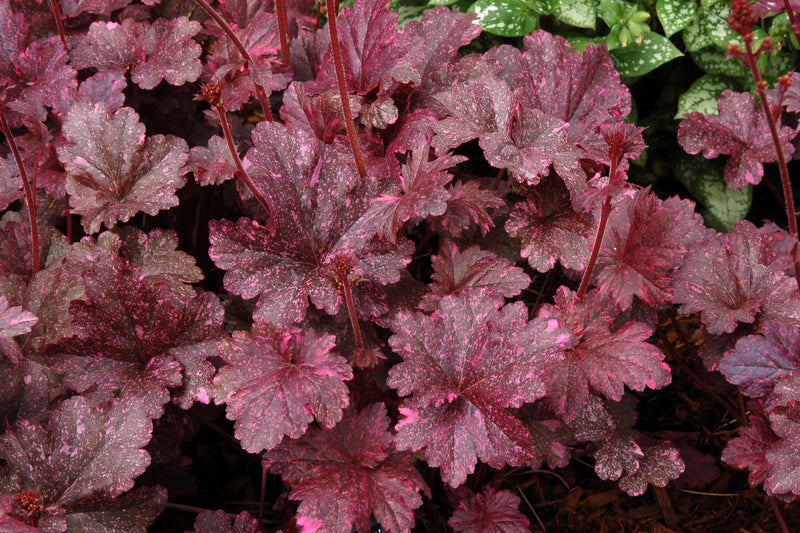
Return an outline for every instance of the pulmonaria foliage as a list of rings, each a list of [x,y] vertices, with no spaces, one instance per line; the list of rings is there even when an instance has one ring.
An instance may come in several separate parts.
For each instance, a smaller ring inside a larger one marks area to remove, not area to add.
[[[404,417],[397,425],[397,445],[400,449],[425,450],[428,465],[442,468],[442,479],[454,487],[461,485],[473,470],[478,459],[498,468],[507,463],[515,465],[541,462],[540,452],[535,449],[529,430],[510,410],[545,396],[545,373],[563,358],[563,349],[572,337],[555,320],[537,319],[528,323],[526,309],[520,302],[500,308],[501,300],[487,289],[475,289],[457,296],[445,296],[431,316],[420,314],[401,314],[395,319],[390,344],[403,358],[403,362],[390,369],[387,384],[396,389],[401,396],[410,396],[399,410]]]
[[[699,240],[691,248],[683,264],[675,275],[674,289],[675,301],[683,304],[680,311],[686,313],[700,312],[704,324],[711,334],[732,333],[739,322],[752,323],[757,319],[762,320],[771,319],[795,325],[800,319],[800,299],[796,280],[786,275],[782,269],[783,262],[774,260],[774,255],[769,249],[769,238],[748,221],[740,221],[729,234],[719,234]]]
[[[683,148],[691,154],[703,153],[706,158],[714,158],[725,153],[730,156],[725,166],[724,176],[728,186],[733,189],[742,189],[751,184],[759,184],[763,176],[763,163],[777,161],[777,155],[766,119],[762,111],[750,93],[737,93],[726,89],[718,102],[719,115],[704,115],[698,112],[687,113],[685,120],[679,125],[678,140]],[[778,132],[785,156],[788,162],[794,152],[794,147],[790,142],[796,134],[796,130],[780,124]]]
[[[303,532],[322,531],[350,531],[352,524],[362,533],[370,532],[370,517],[372,513],[383,527],[392,531],[409,532],[414,523],[413,510],[423,504],[419,491],[430,492],[427,486],[413,464],[411,454],[396,451],[393,444],[394,438],[389,431],[389,421],[384,404],[373,404],[357,413],[350,408],[332,430],[311,429],[298,441],[285,441],[278,447],[264,454],[264,464],[272,471],[281,474],[292,486],[290,498],[300,500],[298,524]]]
[[[546,304],[540,310],[538,319],[555,321],[572,332],[574,341],[566,347],[565,358],[560,361],[553,361],[544,378],[550,393],[547,399],[557,414],[571,418],[585,404],[589,397],[597,393],[608,399],[618,401],[622,398],[625,386],[635,390],[643,390],[647,387],[655,389],[668,385],[671,381],[670,369],[663,361],[664,356],[656,347],[645,342],[653,331],[643,323],[630,322],[620,325],[614,323],[617,314],[612,303],[593,291],[588,293],[580,300],[577,294],[562,286],[557,292],[554,305]]]
[[[140,123],[138,114],[132,108],[124,107],[111,114],[105,104],[75,103],[64,126],[64,134],[68,142],[58,148],[59,157],[67,172],[67,188],[73,213],[83,216],[82,223],[88,233],[96,233],[103,224],[112,229],[118,221],[125,222],[140,210],[151,215],[178,204],[176,191],[186,183],[181,169],[188,157],[188,148],[185,140],[172,136],[157,135],[145,138],[145,126]]]
[[[510,492],[503,490],[498,491],[488,486],[482,493],[475,495],[468,499],[463,499],[447,523],[457,532],[464,533],[523,533],[529,531],[529,520],[519,510],[520,498]]]
[[[285,435],[295,439],[302,436],[310,422],[315,419],[324,427],[331,428],[342,419],[342,411],[349,403],[349,392],[343,381],[352,379],[352,371],[346,360],[333,352],[333,336],[294,328],[277,332],[271,325],[256,321],[252,333],[234,332],[231,346],[222,356],[228,365],[220,370],[214,380],[216,401],[227,403],[227,417],[236,421],[235,433],[245,449],[254,453],[275,448]]]

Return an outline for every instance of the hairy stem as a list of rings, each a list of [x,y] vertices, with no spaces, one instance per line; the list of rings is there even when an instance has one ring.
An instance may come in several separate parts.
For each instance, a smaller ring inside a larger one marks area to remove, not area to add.
[[[242,180],[265,210],[267,214],[267,219],[271,221],[272,213],[269,203],[260,191],[255,185],[244,168],[233,141],[232,129],[230,123],[227,118],[227,113],[222,104],[218,103],[216,107],[220,120],[226,142],[237,169],[237,175]]]
[[[59,35],[66,52],[68,50],[63,22],[63,17],[58,0],[51,0],[50,2],[52,11],[55,18],[56,23]]]
[[[286,4],[286,0],[276,0],[276,9],[278,21],[279,35],[281,47],[281,55],[284,65],[289,66],[290,60],[290,54],[288,40],[288,21]]]
[[[194,0],[220,27],[231,40],[247,63],[252,75],[255,64],[244,45],[224,18],[205,0]],[[256,94],[266,118],[269,122],[273,120],[268,98],[264,89],[261,85],[253,81]]]
[[[33,275],[36,275],[40,269],[40,262],[39,241],[37,217],[37,207],[35,203],[34,191],[29,182],[26,170],[20,155],[5,114],[4,106],[0,104],[0,129],[7,139],[20,173],[26,198],[31,230],[32,256],[32,267]]]
[[[334,2],[328,9],[328,22],[331,44],[331,51],[333,55],[338,87],[342,103],[342,109],[344,116],[349,139],[360,177],[365,178],[367,174],[366,169],[356,135],[356,131],[348,96],[341,52],[338,36],[337,21],[338,2]]]

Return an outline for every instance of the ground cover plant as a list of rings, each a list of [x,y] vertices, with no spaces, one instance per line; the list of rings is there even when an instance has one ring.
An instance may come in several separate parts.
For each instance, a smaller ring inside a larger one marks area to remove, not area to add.
[[[684,197],[656,192],[645,135],[662,144],[665,121],[646,129],[634,124],[631,71],[622,79],[605,39],[575,43],[540,28],[507,43],[481,39],[477,15],[435,6],[404,25],[383,0],[359,0],[346,7],[294,1],[11,2],[0,0],[0,129],[5,139],[0,168],[0,368],[0,530],[13,532],[254,531],[524,531],[543,524],[519,481],[521,473],[573,488],[576,463],[633,498],[653,490],[665,507],[663,486],[701,489],[721,477],[716,459],[747,472],[775,508],[774,519],[788,531],[776,501],[793,502],[800,494],[800,262],[789,166],[796,147],[799,78],[790,69],[762,80],[764,58],[784,52],[753,28],[782,7],[735,0],[726,23],[736,38],[725,51],[753,77],[752,90],[720,90],[713,110],[687,107],[678,126],[669,113],[673,142],[688,154],[675,167],[685,177]],[[729,426],[720,459],[692,447],[690,432],[638,422],[653,395],[669,386],[679,372],[713,398]],[[767,221],[744,219],[739,194],[764,184],[781,200]],[[236,489],[228,477],[222,500],[197,496],[228,471],[243,471]],[[680,329],[693,322],[702,341],[694,370],[681,353],[696,337]],[[183,528],[164,518],[171,511],[193,513]]]

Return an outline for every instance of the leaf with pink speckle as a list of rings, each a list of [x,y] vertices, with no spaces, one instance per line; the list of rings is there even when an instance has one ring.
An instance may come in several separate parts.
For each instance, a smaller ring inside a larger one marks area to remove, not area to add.
[[[461,500],[458,507],[447,522],[456,532],[465,533],[523,533],[529,531],[529,519],[519,511],[520,498],[508,491],[504,490],[498,491],[488,486],[482,493],[474,495],[470,498]]]
[[[763,163],[777,161],[777,155],[768,124],[760,107],[749,92],[739,93],[726,89],[718,101],[719,115],[704,115],[698,112],[687,113],[678,130],[678,140],[682,147],[690,154],[702,153],[708,160],[723,154],[730,156],[725,166],[724,176],[728,186],[732,189],[743,189],[750,184],[759,184],[763,175]],[[790,161],[794,148],[790,142],[796,133],[792,128],[778,124],[778,133],[786,161]]]
[[[31,331],[34,324],[38,321],[38,317],[19,306],[10,306],[8,301],[4,295],[0,294],[0,353],[10,358],[13,362],[17,362],[22,356],[21,350],[14,337]]]
[[[221,510],[214,511],[206,510],[199,513],[196,517],[194,531],[185,533],[260,533],[262,530],[258,523],[258,519],[251,516],[247,511],[243,511],[235,516],[229,514]]]
[[[683,473],[685,466],[676,447],[668,442],[643,448],[644,457],[639,462],[638,470],[622,477],[619,482],[619,487],[630,496],[638,496],[644,493],[649,483],[658,487],[665,487],[669,481],[677,478]]]
[[[222,356],[228,365],[220,370],[214,380],[214,396],[217,402],[227,404],[227,417],[235,422],[235,433],[245,450],[254,453],[275,448],[285,436],[296,439],[304,434],[309,423],[316,419],[322,426],[330,428],[342,419],[342,410],[349,404],[349,390],[343,382],[352,378],[353,374],[347,360],[333,352],[333,336],[295,328],[278,332],[268,324],[256,321],[252,333],[234,332],[231,347]]]
[[[290,499],[302,501],[298,509],[298,525],[305,531],[349,531],[354,524],[360,533],[370,532],[370,515],[374,513],[375,518],[384,528],[398,532],[409,532],[414,524],[413,510],[423,503],[418,491],[430,492],[428,487],[413,464],[411,454],[395,451],[385,405],[372,404],[358,413],[349,408],[337,426],[331,429],[312,429],[297,441],[285,441],[278,447],[264,454],[264,464],[270,471],[281,474],[291,485]]]
[[[122,74],[132,65],[144,59],[146,53],[143,40],[149,26],[148,22],[138,22],[131,18],[125,18],[119,23],[110,21],[106,22],[99,21],[92,23],[87,32],[79,37],[70,54],[70,61],[72,66],[78,70],[93,67],[102,72],[114,72]]]
[[[144,90],[154,89],[163,79],[172,85],[178,86],[197,80],[200,74],[202,65],[199,59],[202,50],[200,45],[191,38],[201,30],[201,24],[184,16],[169,20],[160,18],[155,21],[143,36],[145,58],[135,64],[131,70],[131,79]]]
[[[498,469],[506,463],[514,465],[534,463],[541,459],[526,426],[508,410],[536,400],[545,394],[544,373],[563,357],[563,349],[572,337],[553,320],[537,319],[528,323],[526,307],[519,302],[498,309],[503,301],[485,287],[460,294],[443,298],[432,315],[401,313],[395,320],[390,345],[404,360],[390,369],[387,384],[403,396],[410,396],[399,410],[405,416],[397,425],[397,444],[400,449],[425,450],[428,465],[442,468],[443,480],[454,487],[462,484],[479,459]]]
[[[158,135],[146,138],[144,125],[140,123],[138,114],[131,108],[123,107],[111,115],[104,102],[92,105],[79,102],[73,106],[62,130],[68,142],[58,147],[58,155],[67,172],[67,186],[73,213],[82,215],[82,224],[88,233],[96,233],[103,224],[112,229],[119,221],[126,222],[139,211],[152,215],[179,203],[175,192],[186,183],[181,168],[189,155],[186,142],[179,137]]]

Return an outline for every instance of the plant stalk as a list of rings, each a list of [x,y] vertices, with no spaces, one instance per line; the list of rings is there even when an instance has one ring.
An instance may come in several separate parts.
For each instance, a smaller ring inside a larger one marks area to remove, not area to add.
[[[338,16],[337,12],[338,8],[338,3],[334,2],[328,10],[328,24],[330,35],[331,45],[331,51],[333,56],[338,86],[342,103],[342,109],[344,116],[349,139],[357,167],[361,178],[365,178],[367,174],[366,169],[356,135],[356,131],[348,96],[341,52],[338,36],[337,21]]]
[[[26,198],[31,229],[32,259],[32,269],[34,277],[40,271],[40,262],[39,241],[37,217],[37,208],[35,201],[34,192],[28,180],[27,173],[6,117],[4,105],[0,105],[0,128],[7,139],[20,173]]]
[[[341,280],[342,290],[348,311],[349,317],[353,331],[356,347],[359,350],[364,348],[363,338],[355,308],[351,285],[349,280],[345,279]]]
[[[290,53],[288,41],[288,22],[286,0],[276,0],[276,9],[278,21],[279,35],[281,47],[281,55],[284,65],[289,66],[290,62]]]
[[[65,51],[68,51],[64,27],[63,22],[63,17],[58,0],[51,0],[50,2],[52,11],[54,15],[60,39],[64,47]]]
[[[231,40],[247,63],[252,75],[255,67],[255,63],[244,45],[224,18],[205,0],[194,0],[215,21]],[[257,98],[259,101],[267,121],[274,121],[271,111],[269,101],[263,86],[253,80],[254,85]]]
[[[268,201],[255,185],[244,168],[233,141],[232,129],[230,123],[227,118],[227,112],[222,103],[217,103],[215,107],[220,117],[220,122],[228,147],[237,169],[237,176],[242,180],[265,210],[267,214],[267,219],[271,220],[272,216],[272,212]]]

